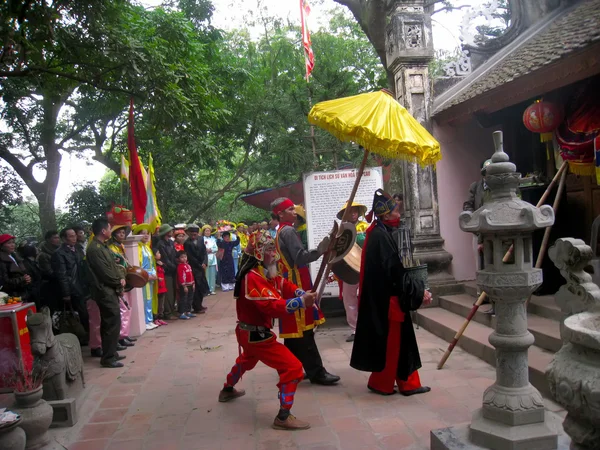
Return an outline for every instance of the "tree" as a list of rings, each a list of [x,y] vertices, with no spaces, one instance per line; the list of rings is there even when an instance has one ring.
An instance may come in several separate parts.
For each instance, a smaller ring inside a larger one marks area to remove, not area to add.
[[[183,123],[205,130],[228,114],[213,93],[219,90],[218,77],[212,77],[214,44],[220,33],[207,25],[213,6],[205,0],[183,0],[178,3],[184,11],[177,11],[171,4],[150,11],[127,0],[95,0],[91,1],[35,2],[5,2],[0,5],[0,37],[4,45],[0,54],[0,83],[2,130],[0,137],[0,157],[10,165],[33,193],[39,204],[43,230],[56,226],[55,195],[60,173],[61,153],[93,150],[96,159],[114,170],[118,167],[118,158],[115,154],[116,142],[125,124],[126,110],[130,96],[135,96],[138,107],[138,115],[154,127],[156,133],[168,132]],[[39,182],[34,176],[34,169],[43,170],[46,178]]]
[[[16,175],[11,169],[4,166],[0,166],[0,233],[4,233],[5,225],[10,222],[11,218],[12,207],[22,203],[22,187]]]
[[[67,212],[63,220],[72,224],[76,224],[85,221],[91,222],[96,218],[104,216],[110,208],[112,201],[102,195],[96,187],[91,183],[84,183],[71,193],[67,201]]]

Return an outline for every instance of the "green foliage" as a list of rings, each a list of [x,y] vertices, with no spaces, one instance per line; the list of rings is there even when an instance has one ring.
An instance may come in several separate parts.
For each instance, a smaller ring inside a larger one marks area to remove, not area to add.
[[[461,58],[461,48],[457,48],[452,51],[444,50],[436,50],[435,53],[434,58],[429,64],[429,74],[432,80],[445,76],[444,66],[451,62],[454,62]]]
[[[22,203],[22,186],[14,172],[9,168],[4,166],[0,166],[0,233],[2,233],[6,223],[10,222],[11,218],[12,207]]]
[[[497,25],[483,24],[476,27],[477,34],[474,38],[476,44],[481,45],[490,40],[498,37],[503,34],[506,29],[510,24],[511,15],[510,6],[507,0],[498,0],[498,7],[495,12],[492,13],[492,17],[499,23]],[[485,6],[489,7],[490,3],[484,3]]]
[[[71,193],[67,201],[67,211],[63,220],[69,223],[76,224],[86,221],[91,222],[96,218],[104,216],[106,212],[110,209],[111,201],[101,195],[97,188],[91,183],[84,183]]]

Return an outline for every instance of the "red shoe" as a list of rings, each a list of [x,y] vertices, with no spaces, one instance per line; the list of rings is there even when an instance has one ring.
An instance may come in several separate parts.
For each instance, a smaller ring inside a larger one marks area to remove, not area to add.
[[[158,321],[160,325],[168,325],[168,323],[160,319]]]

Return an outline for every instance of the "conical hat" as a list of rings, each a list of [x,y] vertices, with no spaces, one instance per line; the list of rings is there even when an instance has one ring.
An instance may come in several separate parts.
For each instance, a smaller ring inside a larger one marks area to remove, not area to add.
[[[358,207],[359,209],[359,217],[361,216],[365,216],[367,212],[367,207],[364,205],[356,202],[352,202],[352,207]],[[343,208],[338,212],[336,217],[341,221],[347,206],[348,202],[346,202]]]

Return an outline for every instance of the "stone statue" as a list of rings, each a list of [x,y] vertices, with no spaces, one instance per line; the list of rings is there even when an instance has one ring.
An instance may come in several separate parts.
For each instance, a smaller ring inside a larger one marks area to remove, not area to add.
[[[43,307],[40,312],[34,314],[28,311],[27,318],[27,324],[30,335],[32,353],[36,361],[45,370],[45,376],[43,384],[43,398],[48,401],[55,400],[63,400],[67,398],[76,398],[85,386],[83,371],[83,363],[79,341],[74,334],[64,333],[54,337],[52,329],[52,323],[50,311],[47,307]]]
[[[568,413],[563,423],[564,430],[572,438],[572,450],[600,450],[600,365],[600,289],[591,280],[591,275],[584,271],[592,258],[592,249],[581,240],[566,238],[557,240],[555,244],[549,251],[550,257],[567,281],[566,285],[562,286],[555,296],[557,302],[567,316],[560,331],[564,346],[556,353],[546,372],[552,395],[558,403],[565,407]]]

